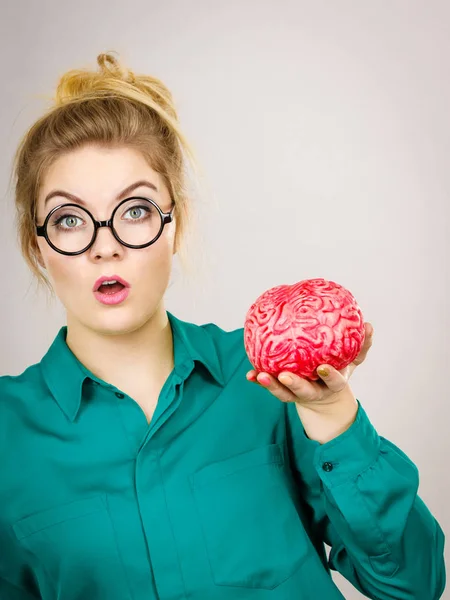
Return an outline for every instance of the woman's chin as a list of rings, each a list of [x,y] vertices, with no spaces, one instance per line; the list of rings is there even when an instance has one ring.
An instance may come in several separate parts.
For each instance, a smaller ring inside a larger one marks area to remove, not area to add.
[[[145,324],[146,320],[145,318],[141,318],[131,311],[124,310],[122,311],[110,311],[110,313],[96,315],[95,319],[89,321],[89,328],[99,334],[104,335],[122,335],[130,333],[139,329]]]

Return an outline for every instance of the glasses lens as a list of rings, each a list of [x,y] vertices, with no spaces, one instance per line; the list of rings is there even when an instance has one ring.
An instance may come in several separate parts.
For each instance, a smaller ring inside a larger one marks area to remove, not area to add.
[[[149,243],[160,233],[162,226],[162,219],[160,213],[152,203],[144,199],[137,198],[129,200],[120,206],[114,215],[113,226],[118,236],[124,243],[137,246]]]
[[[93,222],[88,213],[81,208],[72,206],[63,206],[52,214],[47,225],[47,234],[50,240],[55,247],[64,252],[77,252],[82,250],[88,246],[92,239],[95,231]]]

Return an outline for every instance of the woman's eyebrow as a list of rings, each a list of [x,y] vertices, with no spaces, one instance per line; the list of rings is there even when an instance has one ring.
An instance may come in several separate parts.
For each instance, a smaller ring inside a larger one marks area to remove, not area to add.
[[[157,192],[159,192],[157,188],[154,184],[147,180],[140,180],[126,187],[117,197],[114,201],[118,201],[125,198],[130,194],[137,188],[143,186],[148,187]],[[44,207],[50,199],[57,196],[60,197],[64,197],[71,201],[79,204],[86,207],[86,203],[80,198],[75,195],[70,193],[63,190],[54,190],[46,196],[44,203]]]

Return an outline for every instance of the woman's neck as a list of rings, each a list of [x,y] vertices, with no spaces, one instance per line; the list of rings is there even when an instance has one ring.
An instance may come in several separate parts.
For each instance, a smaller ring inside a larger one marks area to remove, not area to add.
[[[174,367],[173,337],[171,327],[165,310],[162,305],[148,322],[139,329],[126,334],[114,335],[105,335],[89,328],[68,316],[67,321],[67,334],[66,343],[81,363],[95,375],[99,378],[117,387],[125,390],[134,388],[160,388]]]

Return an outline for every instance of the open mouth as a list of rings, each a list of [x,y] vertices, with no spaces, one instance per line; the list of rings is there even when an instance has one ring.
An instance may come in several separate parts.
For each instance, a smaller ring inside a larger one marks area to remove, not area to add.
[[[125,300],[128,296],[130,291],[130,284],[118,276],[112,276],[110,277],[103,277],[97,280],[93,289],[95,297],[103,304],[110,305],[119,304]]]
[[[125,287],[123,284],[117,281],[112,281],[110,282],[106,282],[100,285],[100,286],[97,291],[103,294],[112,295],[124,289]]]

